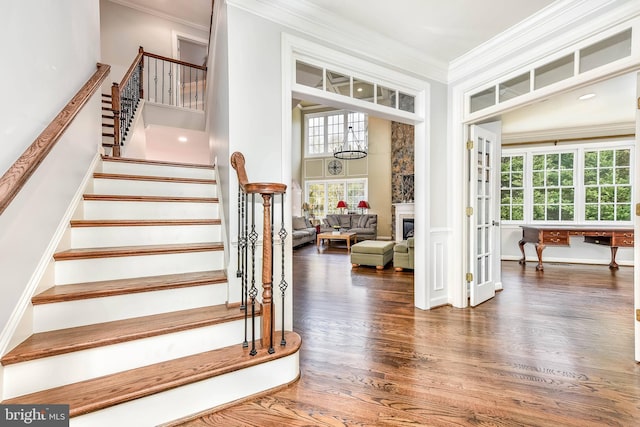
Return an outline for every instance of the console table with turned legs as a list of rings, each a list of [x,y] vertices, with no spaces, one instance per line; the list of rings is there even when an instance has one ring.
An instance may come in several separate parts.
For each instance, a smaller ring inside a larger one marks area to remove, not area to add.
[[[618,265],[615,260],[618,247],[634,247],[634,230],[627,228],[605,228],[583,227],[562,227],[540,226],[521,226],[523,232],[523,236],[519,243],[520,250],[523,255],[519,262],[523,266],[526,262],[524,247],[526,243],[535,243],[538,260],[536,270],[544,270],[542,259],[542,253],[546,246],[569,246],[569,240],[570,236],[584,236],[584,242],[587,243],[609,246],[611,249],[611,261],[609,265],[609,269],[617,269]]]

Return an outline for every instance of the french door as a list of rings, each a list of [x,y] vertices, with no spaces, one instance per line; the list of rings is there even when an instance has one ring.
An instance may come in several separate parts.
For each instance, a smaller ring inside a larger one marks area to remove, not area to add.
[[[468,193],[469,197],[467,214],[468,218],[468,240],[469,260],[467,279],[469,283],[469,301],[471,306],[476,306],[495,296],[496,283],[500,283],[501,270],[500,265],[500,243],[498,183],[500,159],[500,145],[495,134],[481,127],[474,125],[470,129],[471,142],[468,146],[469,159],[468,164]]]

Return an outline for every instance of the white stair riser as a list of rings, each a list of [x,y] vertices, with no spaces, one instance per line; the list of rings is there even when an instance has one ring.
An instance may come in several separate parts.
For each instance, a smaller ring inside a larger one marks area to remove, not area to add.
[[[71,248],[89,248],[138,245],[151,245],[193,243],[214,242],[221,241],[221,225],[172,225],[170,226],[135,226],[113,227],[72,227],[71,232]]]
[[[227,300],[227,283],[221,283],[213,284],[122,295],[46,304],[34,305],[34,333],[112,321],[202,307],[225,304]]]
[[[9,365],[4,367],[4,399],[81,381],[181,357],[241,343],[244,337],[244,319],[220,324],[141,339],[49,357]]]
[[[143,427],[155,426],[185,417],[281,386],[294,382],[299,376],[299,352],[286,357],[194,383],[111,407],[103,410],[72,418],[70,422],[70,427],[105,427],[133,425]]]
[[[205,271],[222,269],[224,265],[223,251],[210,251],[167,254],[115,257],[55,261],[55,281],[57,285],[139,277],[184,273],[196,271]]]
[[[84,219],[92,220],[97,219],[213,219],[218,219],[219,209],[218,203],[180,202],[147,202],[107,201],[83,201],[84,215]]]
[[[194,197],[217,197],[217,186],[212,184],[168,182],[146,181],[119,179],[102,179],[98,178],[93,180],[93,194],[123,195],[167,196]]]
[[[210,179],[215,179],[215,169],[199,168],[180,167],[161,165],[147,164],[143,164],[114,161],[104,161],[101,168],[103,173],[136,175],[149,176],[159,176],[179,178]]]

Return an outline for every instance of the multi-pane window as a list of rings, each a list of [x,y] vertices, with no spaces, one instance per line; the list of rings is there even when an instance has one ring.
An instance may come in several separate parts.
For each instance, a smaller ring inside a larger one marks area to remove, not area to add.
[[[325,184],[320,182],[318,183],[314,182],[312,183],[307,183],[306,200],[309,205],[310,213],[311,217],[320,216],[324,216],[326,199],[326,193]]]
[[[354,141],[363,142],[367,140],[367,117],[366,113],[343,111],[332,111],[320,113],[305,115],[306,146],[306,155],[311,156],[327,156],[332,155],[337,148],[346,141]]]
[[[319,154],[324,153],[325,135],[325,116],[320,116],[318,117],[309,117],[307,121],[307,139],[308,143],[307,145],[309,154]]]
[[[306,184],[306,202],[310,205],[311,213],[314,217],[326,217],[327,214],[334,214],[341,213],[342,209],[336,207],[339,201],[345,201],[347,205],[347,209],[344,213],[356,211],[359,201],[363,200],[367,200],[367,179],[354,179],[355,180],[309,181]]]
[[[546,153],[533,155],[532,160],[533,217],[533,221],[574,221],[574,153],[568,153]]]
[[[586,151],[584,158],[584,185],[585,191],[584,200],[586,221],[631,221],[631,194],[630,167],[631,149],[626,149],[607,149]]]
[[[524,221],[524,155],[504,155],[501,161],[501,198],[500,207],[502,220],[511,221]]]
[[[633,147],[627,143],[610,143],[601,148],[593,148],[589,145],[566,146],[562,148],[544,150],[535,148],[525,152],[506,149],[502,151],[501,174],[501,220],[506,221],[533,222],[570,222],[574,223],[603,222],[615,223],[622,222],[631,223],[632,217],[633,193],[632,189],[633,175]]]

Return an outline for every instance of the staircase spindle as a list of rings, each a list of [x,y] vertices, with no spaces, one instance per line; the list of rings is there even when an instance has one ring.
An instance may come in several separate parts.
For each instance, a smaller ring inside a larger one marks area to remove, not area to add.
[[[251,300],[251,307],[252,311],[251,315],[252,337],[252,348],[250,354],[253,356],[257,354],[255,343],[255,309],[256,299],[258,292],[255,283],[255,259],[256,243],[259,237],[255,229],[255,194],[251,194],[251,231],[249,235],[249,239],[251,243],[251,287],[249,293]]]
[[[279,284],[279,288],[281,292],[282,325],[281,330],[282,331],[281,346],[286,346],[285,331],[285,293],[288,286],[285,277],[285,242],[288,234],[285,227],[284,204],[284,192],[281,195],[281,227],[279,233],[281,249],[281,279]]]

